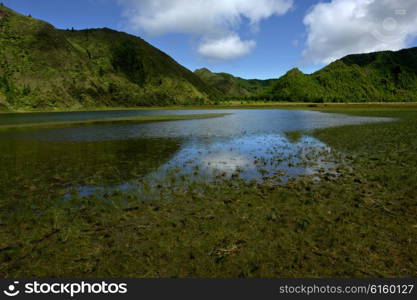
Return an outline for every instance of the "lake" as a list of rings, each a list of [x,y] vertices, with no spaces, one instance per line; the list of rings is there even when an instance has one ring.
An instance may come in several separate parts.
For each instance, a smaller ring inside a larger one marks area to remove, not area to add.
[[[0,131],[0,185],[2,196],[21,191],[35,192],[48,186],[48,191],[61,193],[66,196],[69,190],[76,190],[78,195],[85,196],[105,190],[123,190],[136,188],[146,181],[156,184],[162,184],[172,181],[192,182],[197,181],[211,182],[223,178],[238,178],[251,181],[270,181],[277,184],[299,176],[313,175],[317,172],[330,172],[335,163],[326,161],[323,154],[331,150],[328,146],[307,134],[311,130],[335,126],[387,121],[387,118],[368,118],[300,110],[254,109],[240,110],[141,110],[57,113],[0,114],[0,125],[63,121],[73,121],[122,117],[226,113],[230,114],[219,118],[121,125],[76,126],[68,128],[50,128]],[[303,134],[293,136],[287,132],[302,131]]]

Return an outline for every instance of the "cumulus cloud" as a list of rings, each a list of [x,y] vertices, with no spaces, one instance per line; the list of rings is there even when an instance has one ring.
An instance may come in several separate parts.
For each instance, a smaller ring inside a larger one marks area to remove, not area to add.
[[[333,0],[329,2],[316,4],[304,18],[304,23],[307,27],[308,37],[304,56],[307,61],[314,64],[329,63],[346,55],[354,53],[362,53],[385,50],[398,50],[407,46],[410,40],[417,36],[417,0]]]
[[[154,35],[169,33],[182,33],[193,34],[201,37],[202,42],[199,48],[199,53],[213,59],[233,59],[249,53],[256,46],[254,41],[243,41],[238,34],[239,28],[242,24],[243,20],[247,20],[254,31],[258,28],[260,22],[275,15],[282,15],[289,11],[293,4],[293,0],[187,0],[118,0],[125,7],[125,15],[128,20],[130,28],[138,32],[144,32]],[[231,48],[236,45],[236,49]]]
[[[239,36],[235,35],[230,35],[230,36],[218,39],[212,40],[206,40],[200,45],[198,50],[201,55],[209,59],[223,60],[227,60],[234,59],[247,55],[256,46],[256,42],[252,40],[246,41],[242,41]]]

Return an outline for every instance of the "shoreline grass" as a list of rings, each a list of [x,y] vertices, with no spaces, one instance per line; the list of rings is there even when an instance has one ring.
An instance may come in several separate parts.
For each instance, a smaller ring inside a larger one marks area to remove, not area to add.
[[[306,109],[310,110],[331,109],[336,108],[340,109],[361,108],[382,108],[391,109],[395,108],[402,109],[417,109],[417,102],[378,102],[356,103],[313,103],[291,102],[273,102],[251,101],[242,102],[240,101],[231,101],[213,105],[198,105],[174,106],[126,107],[103,107],[81,108],[77,109],[73,108],[48,110],[24,110],[0,111],[0,114],[13,114],[50,113],[77,112],[89,112],[112,111],[146,110],[197,110],[248,109]]]

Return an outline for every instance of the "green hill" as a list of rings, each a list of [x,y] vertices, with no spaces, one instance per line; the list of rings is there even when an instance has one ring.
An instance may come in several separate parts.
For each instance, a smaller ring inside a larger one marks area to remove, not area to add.
[[[296,68],[279,79],[263,80],[248,80],[225,73],[214,73],[206,69],[199,69],[193,73],[180,65],[167,55],[136,36],[108,29],[68,30],[60,30],[45,22],[19,14],[4,6],[0,6],[0,110],[8,109],[13,110],[118,107],[183,104],[208,104],[223,99],[254,99],[301,102],[370,102],[417,101],[417,48],[407,49],[396,52],[389,51],[347,56],[310,75],[304,74]]]
[[[199,69],[194,72],[199,77],[209,86],[219,91],[225,98],[230,99],[237,99],[248,98],[254,95],[260,94],[267,88],[271,86],[276,80],[271,79],[269,80],[245,79],[237,77],[227,73],[214,73],[204,67],[203,69]]]
[[[0,108],[17,109],[38,109],[129,106],[212,103],[219,96],[217,91],[209,87],[197,76],[177,63],[169,56],[137,37],[108,29],[95,29],[78,31],[70,30],[58,30],[51,25],[39,20],[21,15],[4,6],[0,6]]]
[[[279,101],[310,102],[402,102],[417,101],[417,47],[396,52],[388,51],[347,56],[310,75],[303,74],[299,69],[293,69],[282,77],[266,92],[260,98]]]

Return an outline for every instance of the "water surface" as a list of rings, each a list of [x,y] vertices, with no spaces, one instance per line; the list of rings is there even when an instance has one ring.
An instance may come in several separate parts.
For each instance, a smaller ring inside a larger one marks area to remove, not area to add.
[[[217,113],[230,113],[230,115],[212,119],[187,120],[168,122],[116,125],[75,126],[69,128],[14,130],[0,132],[0,187],[4,190],[10,187],[35,190],[38,186],[45,185],[67,189],[75,187],[85,195],[99,188],[126,189],[136,182],[145,180],[165,182],[168,173],[178,176],[190,175],[194,180],[208,181],[218,178],[240,177],[249,180],[264,180],[281,175],[283,182],[291,177],[313,174],[319,170],[329,168],[329,164],[321,159],[319,154],[330,150],[328,146],[308,135],[308,131],[326,127],[384,121],[389,119],[360,117],[299,110],[258,110],[142,110],[90,112],[22,114],[10,114],[0,115],[0,125],[39,122],[68,121],[154,115],[175,115]],[[297,140],[290,140],[285,132],[300,131],[307,132]]]

